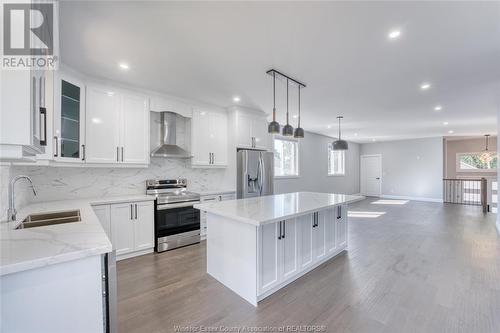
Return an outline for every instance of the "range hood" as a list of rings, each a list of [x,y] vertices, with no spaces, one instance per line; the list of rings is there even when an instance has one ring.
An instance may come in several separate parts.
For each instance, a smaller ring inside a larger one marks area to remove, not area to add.
[[[159,126],[159,141],[156,148],[152,149],[151,156],[155,157],[176,158],[183,159],[192,158],[192,156],[189,152],[177,145],[177,117],[183,118],[183,117],[173,112],[166,112],[159,112],[160,116],[159,122],[158,124],[158,120],[155,125]]]

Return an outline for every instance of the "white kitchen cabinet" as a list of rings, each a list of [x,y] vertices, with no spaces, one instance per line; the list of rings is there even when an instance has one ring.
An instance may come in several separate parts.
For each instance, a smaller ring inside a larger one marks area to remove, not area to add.
[[[152,201],[139,201],[137,202],[129,202],[106,205],[94,205],[93,209],[111,241],[114,249],[116,252],[118,260],[128,258],[134,256],[152,252],[154,247],[154,205]]]
[[[116,254],[117,256],[129,253],[134,251],[134,232],[133,205],[129,203],[123,203],[121,204],[115,204],[111,205],[111,228],[113,249],[116,250]]]
[[[34,161],[36,154],[44,153],[45,147],[47,143],[47,115],[44,103],[45,71],[41,70],[20,70],[16,71],[4,70],[0,76],[0,160],[15,161]]]
[[[267,131],[267,126],[268,126],[266,118],[264,114],[260,115],[255,112],[245,111],[239,109],[235,111],[235,126],[236,146],[239,148],[249,148],[267,150],[267,140],[269,135]]]
[[[107,87],[95,85],[87,85],[86,143],[84,147],[84,157],[87,163],[126,164],[149,164],[149,120],[148,101],[145,97],[124,92],[119,92]]]
[[[313,253],[313,225],[314,221],[313,218],[313,214],[310,214],[297,217],[297,221],[300,238],[300,249],[299,254],[300,270],[305,269],[313,264],[314,260]]]
[[[280,222],[263,225],[258,228],[258,237],[259,243],[258,252],[258,288],[260,293],[264,293],[269,290],[278,285],[280,281],[280,273],[282,269],[282,258],[280,258],[282,251],[282,244],[280,236],[280,230],[281,222]]]
[[[297,223],[296,219],[290,219],[282,222],[282,236],[281,240],[282,244],[282,253],[283,264],[280,266],[282,267],[281,278],[280,280],[286,280],[290,278],[296,274],[299,270],[299,260],[298,249],[299,245],[298,236]]]
[[[96,215],[97,215],[98,219],[107,235],[110,240],[112,240],[111,233],[111,212],[110,205],[100,205],[96,206],[93,206],[93,210]]]
[[[206,195],[200,197],[200,202],[202,203],[206,203],[220,201],[231,200],[236,199],[236,195],[233,191],[233,193],[222,193],[218,194]],[[202,240],[206,239],[207,229],[207,220],[206,215],[207,215],[205,211],[200,211],[200,232],[201,240]]]
[[[122,120],[120,138],[121,136],[121,155],[123,163],[134,164],[149,164],[149,140],[150,136],[149,129],[149,121],[148,100],[143,96],[128,94],[124,94],[122,97]]]
[[[327,210],[323,210],[316,213],[316,221],[315,228],[313,228],[313,236],[314,240],[313,241],[314,247],[313,251],[314,255],[314,260],[319,261],[323,259],[327,254],[326,247],[326,223],[333,223],[333,221],[330,221],[326,218],[328,217]]]
[[[134,250],[138,251],[150,249],[154,247],[154,209],[153,204],[150,200],[145,202],[140,202],[134,203],[134,234],[135,238],[134,243]]]
[[[60,72],[56,75],[54,89],[55,95],[53,146],[53,154],[54,160],[58,162],[73,163],[79,164],[84,162],[85,128],[85,86],[83,82],[75,77]]]
[[[98,86],[87,86],[86,93],[86,136],[86,140],[83,146],[83,155],[82,159],[89,163],[114,163],[121,162],[120,155],[120,151],[121,147],[120,142],[120,103],[121,96],[107,88]]]
[[[338,248],[337,243],[337,226],[336,219],[333,212],[337,211],[337,208],[331,209],[325,210],[326,219],[325,232],[326,244],[326,248],[327,254],[336,253]]]
[[[193,157],[191,161],[193,167],[226,167],[228,162],[228,146],[227,133],[228,129],[227,122],[227,114],[222,112],[196,109],[193,111],[192,126],[192,151]]]
[[[348,209],[347,205],[343,205],[335,208],[335,212],[336,216],[335,220],[336,232],[336,239],[337,247],[341,249],[346,248],[347,246],[348,224],[348,216],[347,218]]]

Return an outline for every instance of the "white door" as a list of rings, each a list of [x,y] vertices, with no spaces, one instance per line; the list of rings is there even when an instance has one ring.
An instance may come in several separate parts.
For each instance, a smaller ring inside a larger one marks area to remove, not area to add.
[[[301,270],[305,269],[313,263],[313,213],[308,215],[300,216],[296,218],[298,226],[299,233],[300,239],[299,243],[300,253],[299,255],[300,269]]]
[[[85,160],[89,163],[117,163],[121,161],[119,136],[120,132],[120,103],[121,97],[108,89],[94,86],[87,86],[86,111],[86,133]]]
[[[149,161],[149,139],[150,135],[149,130],[149,118],[148,103],[147,99],[141,96],[127,95],[123,95],[122,106],[122,124],[120,160],[125,163],[130,163],[147,164]]]
[[[282,255],[283,263],[282,280],[286,280],[294,275],[298,272],[299,265],[298,258],[298,240],[297,223],[296,219],[290,219],[282,222],[282,234],[283,236],[281,240],[282,244]]]
[[[335,208],[335,214],[336,236],[336,241],[338,249],[344,249],[347,245],[348,220],[347,211],[347,205],[343,205]]]
[[[193,157],[191,161],[193,165],[209,165],[210,161],[210,152],[211,152],[209,144],[209,114],[207,111],[197,110],[193,110],[192,127],[192,151]]]
[[[111,235],[111,220],[110,209],[110,205],[99,205],[97,206],[92,206],[93,210],[107,235],[109,240],[111,241],[112,240]]]
[[[259,267],[258,280],[259,292],[260,294],[270,289],[279,283],[280,273],[280,259],[279,261],[281,240],[279,238],[279,222],[264,225],[259,227],[259,240],[260,244],[259,249]]]
[[[227,116],[224,114],[216,112],[211,112],[209,116],[209,141],[210,151],[213,155],[213,165],[223,166],[227,165],[228,146],[227,145],[227,134],[228,130],[227,123]]]
[[[326,244],[326,249],[328,254],[336,253],[337,249],[337,245],[336,226],[336,217],[335,212],[336,208],[331,208],[324,211],[325,217],[325,222]]]
[[[116,250],[116,255],[120,255],[134,251],[134,222],[133,218],[134,214],[133,204],[129,203],[125,203],[123,204],[115,204],[111,205],[111,231],[113,248]]]
[[[154,209],[152,201],[148,201],[144,202],[140,202],[134,203],[134,224],[135,244],[134,249],[138,251],[143,250],[149,249],[154,247]]]
[[[326,231],[327,215],[324,210],[317,213],[317,217],[316,226],[313,231],[314,261],[318,261],[323,259],[327,255],[326,248]]]
[[[361,194],[368,196],[380,196],[381,194],[382,165],[382,155],[363,155],[359,158],[361,159],[360,174],[360,180]]]

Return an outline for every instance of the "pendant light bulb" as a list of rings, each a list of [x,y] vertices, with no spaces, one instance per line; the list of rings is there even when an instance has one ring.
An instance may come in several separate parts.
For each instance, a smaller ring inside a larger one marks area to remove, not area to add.
[[[286,120],[286,124],[283,128],[282,133],[283,136],[293,136],[294,132],[293,128],[289,123],[289,99],[288,95],[289,87],[289,82],[287,78],[287,90],[286,88],[287,96],[287,102]]]
[[[298,125],[294,132],[294,137],[297,138],[304,138],[304,130],[300,127],[301,113],[300,114],[301,108],[300,110],[301,105],[300,92],[301,87],[302,86],[298,85]]]
[[[280,132],[280,126],[278,122],[276,120],[276,104],[275,99],[276,101],[275,87],[276,75],[274,71],[273,73],[273,120],[268,126],[268,133],[273,134],[279,134]]]
[[[338,140],[335,140],[332,144],[332,149],[335,151],[343,151],[348,150],[348,142],[346,141],[341,139],[341,125],[340,123],[343,118],[343,116],[339,116],[337,117],[339,126],[338,124],[339,131]]]

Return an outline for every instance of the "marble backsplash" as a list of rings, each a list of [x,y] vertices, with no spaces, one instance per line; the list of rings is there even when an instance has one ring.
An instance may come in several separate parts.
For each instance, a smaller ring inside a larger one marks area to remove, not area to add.
[[[4,180],[19,174],[24,174],[31,177],[39,195],[34,197],[29,186],[18,184],[16,188],[16,204],[20,207],[30,202],[72,199],[95,197],[102,197],[145,193],[145,179],[174,179],[180,177],[188,179],[188,187],[192,190],[202,190],[225,189],[234,187],[227,174],[227,169],[205,169],[191,168],[188,160],[181,160],[158,158],[152,158],[149,168],[109,168],[26,166],[12,166],[9,171],[2,172],[2,215],[4,211],[3,205],[4,201]]]

